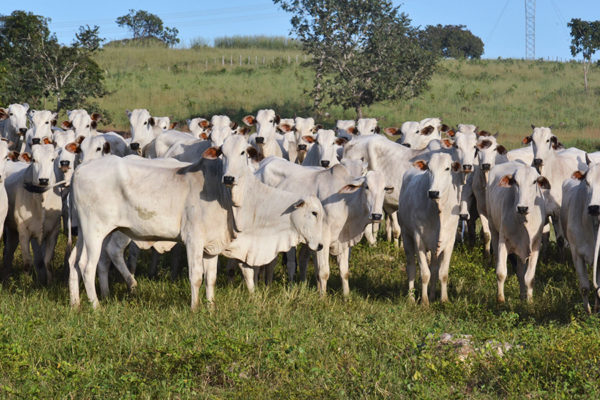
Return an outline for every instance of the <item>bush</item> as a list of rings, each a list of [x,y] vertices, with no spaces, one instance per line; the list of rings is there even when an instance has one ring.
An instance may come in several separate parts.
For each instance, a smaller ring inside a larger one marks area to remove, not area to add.
[[[302,43],[296,40],[281,36],[233,36],[229,37],[218,37],[214,39],[214,48],[252,48],[275,49],[290,49],[297,50],[302,48]]]

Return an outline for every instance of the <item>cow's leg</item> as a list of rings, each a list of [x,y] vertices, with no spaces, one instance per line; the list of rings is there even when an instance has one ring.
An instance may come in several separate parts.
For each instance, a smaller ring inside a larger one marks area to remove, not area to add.
[[[80,305],[79,280],[80,276],[79,262],[83,251],[83,239],[79,238],[78,242],[77,240],[75,251],[72,251],[69,257],[68,263],[69,267],[69,284],[70,300],[70,304],[72,308],[78,308]]]
[[[199,303],[199,289],[202,283],[204,273],[203,256],[203,244],[193,240],[193,235],[189,235],[192,237],[185,242],[187,251],[188,267],[189,277],[191,289],[191,309],[196,310]],[[207,292],[208,294],[208,287]]]
[[[498,242],[497,261],[496,269],[497,279],[497,300],[500,304],[505,302],[504,288],[504,284],[507,276],[507,257],[508,257],[506,245],[504,239],[501,235]]]
[[[349,262],[350,250],[348,246],[344,244],[342,246],[340,254],[337,257],[340,273],[342,284],[343,293],[344,297],[349,297]]]
[[[315,272],[317,273],[317,286],[320,296],[323,297],[326,295],[327,287],[327,282],[330,274],[329,255],[329,243],[324,243],[321,250],[316,252]],[[313,251],[308,252],[313,254]]]
[[[98,262],[97,270],[98,278],[100,289],[100,295],[103,299],[109,297],[109,283],[108,278],[110,266],[110,259],[108,255],[106,247],[107,247],[108,243],[106,243],[101,252]]]
[[[399,241],[401,233],[401,229],[398,221],[397,212],[392,212],[391,215],[392,226],[392,230],[394,245],[397,249],[399,246]]]
[[[226,273],[228,278],[229,283],[231,283],[232,282],[235,275],[235,266],[239,264],[241,269],[242,263],[234,259],[227,259],[226,269]]]
[[[489,260],[490,256],[491,235],[490,232],[489,221],[487,217],[482,214],[479,215],[482,227],[484,246],[484,258]]]
[[[218,255],[205,255],[203,260],[204,268],[206,275],[206,295],[207,301],[210,307],[214,307],[214,298],[215,288],[217,275]]]
[[[129,245],[128,258],[127,262],[129,271],[133,274],[137,273],[136,272],[137,262],[139,256],[140,250],[138,246],[132,241]]]
[[[448,302],[448,292],[449,268],[452,253],[452,249],[453,245],[451,245],[442,252],[440,259],[439,276],[441,284],[441,303]]]
[[[265,272],[265,282],[266,286],[271,284],[273,280],[274,270],[278,262],[279,258],[278,254],[272,261],[264,266]]]
[[[392,242],[393,239],[392,226],[391,214],[390,214],[386,212],[385,215],[385,223],[386,237],[386,241],[391,242]]]
[[[376,243],[376,239],[374,233],[374,232],[376,228],[375,227],[379,228],[379,224],[374,223],[370,223],[365,227],[364,234],[364,235],[367,241],[370,246],[374,246]]]
[[[527,269],[524,278],[524,284],[526,288],[526,297],[528,302],[531,303],[533,302],[533,287],[536,269],[538,259],[539,255],[539,250],[533,250],[530,255],[528,261]]]
[[[83,235],[85,252],[87,259],[84,263],[80,259],[80,268],[82,264],[84,267],[81,271],[88,299],[91,303],[93,308],[96,309],[99,305],[95,284],[96,271],[102,248],[102,245],[104,237],[99,235],[89,234],[90,235]]]
[[[302,246],[300,250],[299,259],[299,279],[300,281],[304,281],[306,280],[306,276],[308,264],[310,258],[311,252],[307,245],[306,244],[302,245]]]
[[[153,248],[151,248],[151,255],[152,253],[151,260],[151,264],[150,269],[148,275],[151,278],[155,278],[157,275],[158,271],[158,267],[160,259],[160,254]]]
[[[124,259],[124,251],[131,241],[126,235],[121,235],[118,241],[110,240],[107,244],[105,250],[108,257],[112,262],[123,277],[130,291],[134,291],[137,286],[137,282],[133,274],[128,269]],[[110,262],[108,262],[108,267],[110,267]]]
[[[19,238],[17,232],[9,229],[6,229],[4,250],[3,255],[4,271],[4,275],[7,276],[12,272],[14,253],[19,243]]]
[[[577,252],[575,246],[570,246],[573,261],[576,271],[578,279],[579,286],[582,297],[584,308],[586,312],[591,313],[591,307],[589,302],[589,298],[590,284],[588,277],[588,273],[586,269],[586,265],[583,258]]]
[[[427,255],[425,249],[419,248],[417,252],[419,260],[420,269],[422,284],[422,290],[421,299],[422,305],[429,306],[428,287],[431,276],[431,273],[428,264],[427,259]]]
[[[296,247],[292,247],[286,254],[287,262],[287,273],[289,283],[294,281],[294,277],[296,270]]]
[[[238,262],[238,264],[242,274],[249,293],[253,294],[255,290],[254,277],[254,272],[255,268],[251,267],[244,263]]]
[[[28,231],[27,233],[24,229],[19,231],[18,235],[19,239],[19,243],[21,250],[24,268],[25,271],[30,272],[32,268],[33,262],[30,247],[30,237]]]
[[[43,245],[38,242],[36,238],[32,238],[30,241],[33,254],[33,264],[35,269],[37,282],[41,284],[47,284],[48,280],[48,275],[46,269],[44,265],[43,255],[44,251]]]
[[[404,239],[403,241],[406,258],[406,269],[408,281],[408,294],[409,298],[413,303],[415,300],[415,290],[414,285],[416,277],[416,251],[415,242],[413,237],[405,233]]]
[[[184,247],[182,243],[177,243],[174,247],[171,252],[171,266],[170,277],[173,282],[178,278],[180,269],[181,259],[182,254]]]
[[[46,270],[48,284],[52,283],[52,275],[51,262],[53,258],[60,230],[58,225],[45,239],[43,249],[44,253],[43,258],[43,263]]]
[[[431,259],[429,266],[430,274],[430,279],[428,289],[428,298],[430,302],[435,301],[436,297],[437,284],[439,276],[440,262],[440,256],[436,255],[432,250]]]

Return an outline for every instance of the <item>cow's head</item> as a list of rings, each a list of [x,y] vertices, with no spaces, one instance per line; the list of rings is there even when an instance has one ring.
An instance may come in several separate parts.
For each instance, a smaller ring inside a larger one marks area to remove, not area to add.
[[[172,129],[171,124],[170,117],[166,116],[164,117],[154,117],[155,125],[156,128],[163,132]]]
[[[209,138],[212,142],[212,146],[217,147],[221,146],[227,138],[233,134],[233,129],[237,129],[237,124],[231,121],[229,117],[224,115],[216,115],[211,118],[210,126],[212,127],[210,131]]]
[[[75,133],[76,136],[85,136],[83,137],[91,136],[93,131],[95,131],[97,127],[97,124],[101,117],[99,113],[94,113],[90,116],[86,110],[80,109],[72,110],[67,112],[69,120],[62,123],[62,129],[72,129]]]
[[[478,138],[476,132],[476,127],[473,125],[458,124],[458,131],[453,135],[454,141],[453,145],[456,156],[456,158],[460,164],[463,173],[469,173],[473,171],[477,152],[478,151],[477,142]]]
[[[276,139],[277,131],[277,127],[280,121],[280,117],[275,114],[274,110],[268,109],[258,110],[256,117],[249,115],[243,118],[244,123],[249,126],[256,126],[256,136],[255,140],[257,145],[262,145],[265,143]]]
[[[313,147],[310,152],[316,152],[319,163],[319,165],[325,168],[331,167],[339,163],[337,152],[340,146],[342,146],[346,143],[346,139],[335,136],[335,132],[331,130],[320,129],[317,133],[316,138],[312,136],[306,136],[302,138],[311,144],[312,141]]]
[[[9,150],[8,141],[3,138],[0,142],[0,182],[1,184],[5,177],[5,170],[6,162],[10,160],[14,161],[19,153],[15,154],[16,152]]]
[[[496,164],[496,160],[498,155],[502,155],[506,154],[507,150],[501,145],[497,144],[496,137],[492,136],[479,136],[476,144],[478,151],[477,150],[479,166],[482,171],[483,171],[487,181],[487,174]]]
[[[155,137],[154,131],[153,129],[156,124],[155,120],[146,109],[135,109],[132,111],[127,110],[126,112],[130,122],[131,130],[131,140],[130,149],[141,155],[144,147],[150,143]]]
[[[356,127],[358,135],[370,135],[377,134],[381,131],[377,124],[377,119],[373,118],[361,118],[356,122]]]
[[[97,159],[107,155],[111,155],[111,150],[110,143],[106,139],[105,135],[98,135],[85,138],[79,145],[80,160],[82,163]]]
[[[30,110],[28,114],[32,124],[32,135],[30,139],[30,146],[43,143],[44,139],[51,140],[53,136],[52,127],[56,125],[56,121],[57,113],[46,110],[40,111],[34,110]]]
[[[209,132],[211,127],[209,121],[203,118],[197,117],[199,118],[188,119],[187,122],[188,128],[196,138],[201,139],[208,139]]]
[[[309,196],[291,205],[291,220],[297,231],[311,250],[318,251],[323,248],[323,223],[324,211],[321,203],[316,196]]]
[[[356,126],[356,120],[337,120],[335,130],[337,136],[344,138],[351,141],[353,137],[358,134]]]
[[[562,144],[558,142],[558,140],[556,136],[552,134],[551,128],[547,127],[536,127],[532,125],[533,130],[532,134],[524,139],[523,142],[532,144],[534,158],[533,165],[541,174],[545,162],[551,155],[555,151],[562,148]]]
[[[29,109],[29,105],[26,103],[21,104],[11,104],[7,109],[0,108],[0,120],[6,119],[12,130],[18,135],[24,135],[27,131],[27,113]]]
[[[356,179],[342,188],[338,193],[352,193],[361,190],[365,198],[364,204],[366,205],[369,219],[373,221],[379,221],[382,219],[383,211],[383,205],[385,194],[393,192],[393,187],[387,187],[385,184],[385,178],[380,171],[368,171],[366,175]]]
[[[581,181],[581,184],[585,185],[585,188],[587,195],[586,203],[587,207],[587,211],[590,216],[596,218],[600,217],[600,164],[590,163],[586,172],[579,171],[573,172],[572,178]]]
[[[430,200],[438,202],[441,200],[446,201],[449,191],[452,187],[457,185],[456,176],[460,169],[460,164],[457,162],[453,162],[452,158],[448,153],[434,153],[430,158],[428,162],[424,160],[417,160],[412,165],[423,171],[427,174],[429,181],[428,191],[427,195]]]
[[[54,164],[57,152],[53,144],[40,144],[32,147],[31,159],[30,174],[28,177],[29,182],[34,186],[41,187],[46,187],[55,183]]]
[[[505,175],[499,181],[498,185],[502,187],[511,188],[515,191],[515,202],[513,211],[522,215],[527,215],[536,206],[544,207],[543,197],[541,190],[550,190],[550,184],[546,178],[542,176],[532,167],[523,165],[518,167],[516,171],[511,175]]]

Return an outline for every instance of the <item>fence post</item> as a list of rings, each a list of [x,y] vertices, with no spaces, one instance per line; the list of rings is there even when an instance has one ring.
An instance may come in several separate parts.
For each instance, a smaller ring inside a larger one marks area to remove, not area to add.
[[[240,53],[239,58],[239,64],[241,67],[242,63],[242,56]]]
[[[291,60],[290,59],[290,55],[288,55],[288,64],[290,64]]]
[[[298,55],[296,55],[296,64],[298,64]]]
[[[222,65],[224,66],[225,65],[224,62],[224,55],[222,55]]]
[[[258,56],[255,56],[255,65],[259,64],[258,63]]]
[[[232,55],[230,55],[230,65],[233,65],[232,59]]]
[[[263,55],[262,62],[263,66],[265,63],[265,58]]]

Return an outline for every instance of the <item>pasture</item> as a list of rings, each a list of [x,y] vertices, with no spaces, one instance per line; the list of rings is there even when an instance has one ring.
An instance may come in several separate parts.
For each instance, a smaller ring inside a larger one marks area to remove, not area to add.
[[[84,296],[81,311],[70,310],[62,263],[66,239],[61,235],[54,260],[58,281],[47,287],[38,286],[29,274],[17,273],[0,285],[0,396],[4,398],[514,398],[600,398],[600,317],[584,313],[570,256],[558,252],[554,242],[537,267],[533,304],[520,300],[517,278],[510,267],[506,287],[507,303],[496,303],[496,272],[482,255],[480,240],[472,247],[457,243],[450,266],[449,303],[425,307],[408,301],[404,252],[381,240],[374,248],[363,243],[353,248],[350,260],[350,299],[342,298],[339,273],[333,258],[327,298],[319,298],[311,267],[307,283],[287,284],[283,267],[278,265],[272,286],[259,285],[256,294],[249,295],[238,272],[232,282],[219,270],[214,311],[203,305],[198,312],[190,313],[187,268],[172,282],[164,264],[156,278],[147,278],[149,256],[145,254],[138,268],[138,290],[131,294],[118,273],[111,273],[111,297],[102,301],[100,310],[92,311]],[[514,149],[530,131],[529,124],[555,125],[554,133],[567,144],[592,149],[600,145],[600,122],[597,117],[600,94],[600,70],[592,68],[590,94],[583,93],[580,64],[507,60],[485,61],[443,61],[427,92],[410,102],[378,104],[364,114],[380,118],[381,127],[430,116],[441,116],[449,124],[470,123],[501,134],[499,141]],[[261,108],[272,107],[284,116],[305,115],[310,105],[303,91],[310,87],[310,72],[296,63],[287,64],[287,53],[263,50],[244,50],[250,58],[269,53],[276,60],[264,66],[207,66],[206,60],[243,52],[233,49],[174,50],[110,48],[100,56],[111,95],[97,102],[113,116],[111,127],[128,129],[124,109],[147,108],[155,115],[168,115],[175,120],[224,113],[236,120]],[[353,118],[352,113],[333,108],[324,122],[329,125],[337,118]],[[16,270],[23,263],[17,253]]]

